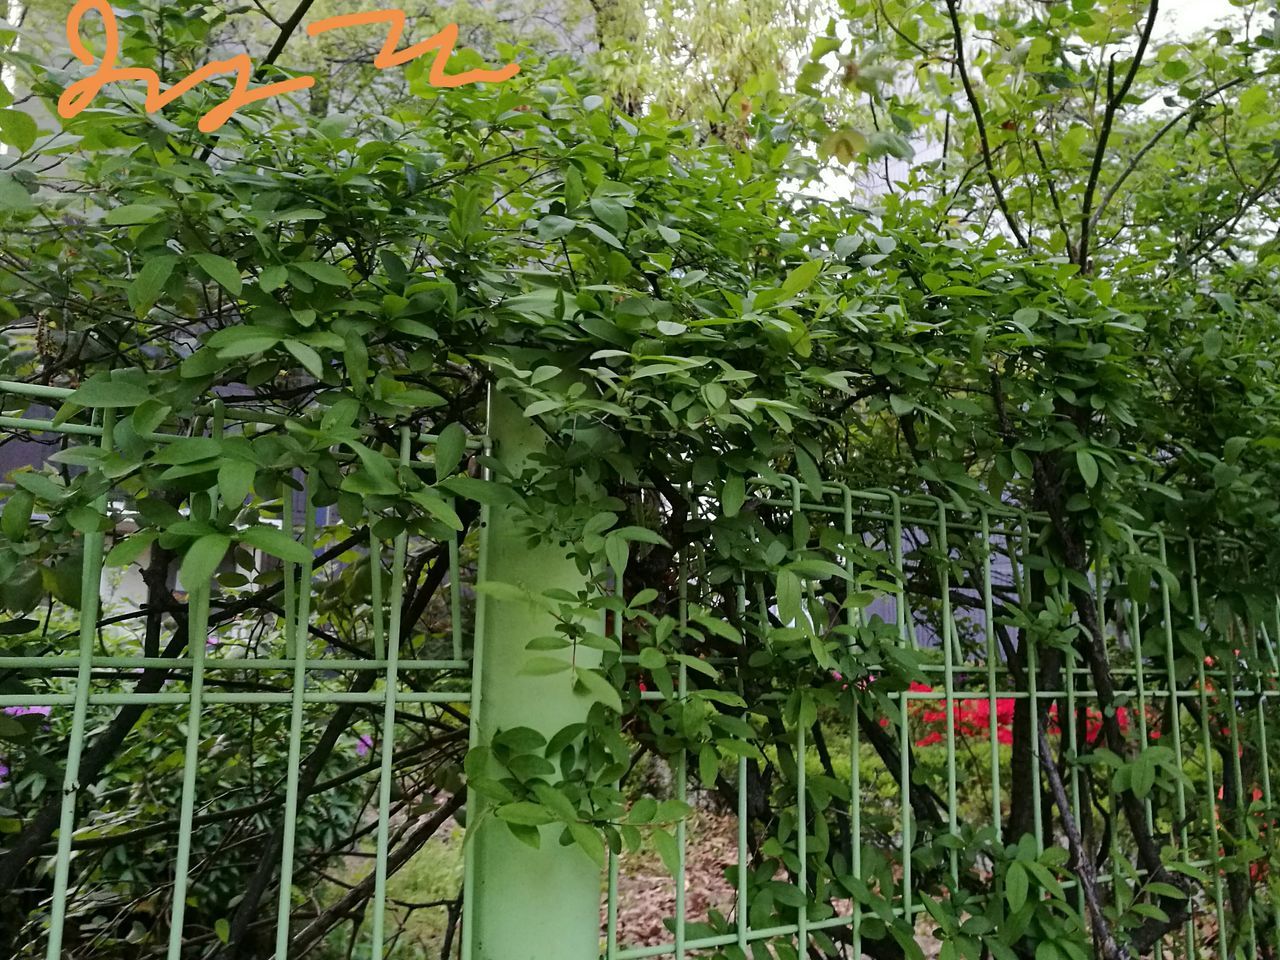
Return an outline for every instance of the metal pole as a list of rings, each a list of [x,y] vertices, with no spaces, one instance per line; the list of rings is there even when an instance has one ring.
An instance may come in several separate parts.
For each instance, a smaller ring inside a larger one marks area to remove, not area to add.
[[[597,960],[600,943],[600,868],[581,848],[558,843],[564,825],[543,826],[538,850],[517,838],[502,821],[484,811],[473,793],[467,809],[468,842],[467,897],[463,942],[465,960]],[[529,727],[549,738],[570,724],[585,722],[593,699],[574,691],[571,671],[539,676],[522,672],[528,659],[548,656],[547,651],[527,651],[530,640],[555,634],[556,619],[533,603],[481,595],[478,600],[476,631],[476,696],[473,717],[474,743],[487,744],[498,730]],[[586,582],[564,545],[552,540],[531,544],[520,528],[517,508],[493,505],[487,509],[481,534],[479,580],[518,585],[535,594],[555,588],[577,593]],[[546,433],[496,390],[490,396],[489,433],[495,457],[517,476],[546,444]],[[578,666],[595,666],[599,661],[598,651],[580,647],[573,658]],[[603,633],[603,616],[594,630]]]

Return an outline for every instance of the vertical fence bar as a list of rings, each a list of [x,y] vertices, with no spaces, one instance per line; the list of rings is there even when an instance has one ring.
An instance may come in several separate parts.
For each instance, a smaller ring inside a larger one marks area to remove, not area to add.
[[[1229,737],[1232,761],[1231,766],[1231,775],[1234,786],[1237,833],[1243,832],[1246,815],[1245,787],[1242,773],[1238,715],[1239,707],[1235,682],[1236,661],[1238,652],[1233,649],[1233,654],[1228,660],[1226,672],[1228,706],[1227,711]],[[1248,955],[1253,958],[1258,956],[1255,938],[1253,905],[1251,897],[1246,902],[1246,932],[1249,944]],[[1224,785],[1228,774],[1224,768],[1223,777]]]
[[[1020,645],[1025,645],[1025,663],[1027,695],[1030,706],[1029,717],[1029,733],[1031,758],[1028,788],[1032,791],[1033,824],[1037,854],[1044,852],[1044,843],[1040,746],[1038,732],[1038,714],[1039,708],[1037,643],[1034,630],[1027,628],[1020,631]],[[1021,554],[1024,559],[1020,566],[1021,572],[1019,595],[1022,608],[1029,613],[1033,600],[1031,566],[1025,559],[1030,555],[1031,539],[1030,518],[1025,514],[1021,514]]]
[[[687,832],[686,817],[682,816],[676,824],[677,866],[675,881],[675,935],[674,955],[677,960],[684,960],[686,953],[687,921],[686,912],[687,856]],[[679,587],[679,617],[680,635],[683,641],[688,623],[688,591],[689,569],[688,561],[682,551],[678,563]],[[682,746],[676,760],[675,779],[676,799],[682,803],[687,801],[687,763],[688,751]],[[678,669],[676,697],[683,707],[687,702],[688,692],[688,668],[682,660]]]
[[[397,535],[394,546],[391,589],[391,601],[386,650],[385,678],[378,795],[378,812],[376,833],[375,884],[371,923],[371,957],[375,960],[383,956],[389,838],[389,827],[394,749],[395,717],[397,701],[399,648],[403,629],[402,618],[404,579],[408,534],[407,529]],[[406,470],[410,457],[411,444],[409,428],[401,428],[400,467]],[[456,568],[450,570],[451,579],[456,579]],[[456,547],[456,537],[450,536],[450,544]]]
[[[1076,649],[1073,645],[1064,651],[1064,666],[1066,702],[1065,715],[1060,710],[1059,721],[1059,737],[1066,740],[1070,763],[1069,771],[1072,814],[1077,825],[1083,823],[1080,802],[1080,780],[1079,767],[1076,761],[1079,753],[1077,714],[1079,709],[1076,687]],[[1088,929],[1088,918],[1083,886],[1077,882],[1075,889],[1078,910],[1083,928]],[[1059,583],[1059,599],[1065,604],[1070,594],[1065,583]]]
[[[469,783],[465,786],[465,805],[462,820],[465,827],[463,870],[463,897],[461,915],[460,960],[472,960],[475,956],[475,898],[472,894],[476,887],[476,866],[475,821],[478,817],[479,798]],[[468,751],[481,745],[481,724],[484,719],[481,692],[484,675],[484,663],[487,658],[485,647],[485,637],[488,627],[482,598],[476,597],[472,654],[471,697],[468,703]],[[476,585],[488,581],[488,549],[483,541],[477,556]],[[490,506],[482,501],[479,512],[479,527],[483,538],[492,521]],[[485,435],[482,452],[486,459],[492,458],[492,436]],[[491,479],[491,470],[486,466],[484,473],[486,480]]]
[[[291,707],[281,860],[280,886],[277,913],[275,957],[279,960],[287,960],[289,943],[292,886],[299,790],[306,679],[312,569],[312,560],[300,564],[294,611],[286,613],[292,622],[293,654],[293,687],[291,693]],[[309,552],[314,549],[315,511],[311,503],[311,476],[308,470],[303,477],[304,544]],[[286,529],[292,526],[293,496],[289,491],[285,496],[283,505]]]
[[[1273,805],[1274,789],[1272,784],[1267,727],[1265,716],[1274,692],[1271,686],[1280,675],[1280,664],[1277,660],[1276,653],[1265,624],[1259,624],[1262,643],[1265,647],[1272,670],[1271,677],[1261,677],[1258,699],[1259,739],[1260,768],[1264,805],[1271,824],[1275,822]],[[1280,947],[1280,903],[1276,902],[1273,893],[1271,905],[1275,939],[1273,947]],[[1276,612],[1280,615],[1280,605],[1276,605]]]
[[[1197,676],[1202,746],[1204,757],[1206,784],[1206,815],[1210,823],[1210,859],[1213,878],[1215,911],[1218,931],[1217,946],[1220,960],[1227,960],[1226,924],[1221,871],[1219,864],[1219,837],[1213,767],[1213,751],[1210,724],[1210,716],[1207,696],[1204,658],[1198,658]],[[1192,617],[1195,628],[1200,629],[1202,624],[1200,605],[1195,541],[1188,538],[1189,575],[1191,590]]]
[[[898,696],[901,718],[899,733],[900,832],[901,837],[903,917],[908,924],[912,924],[912,838],[913,816],[910,793],[910,766],[908,701],[905,693]],[[891,493],[892,517],[892,536],[891,555],[895,576],[896,600],[895,606],[898,635],[903,645],[915,645],[908,633],[908,614],[905,585],[906,581],[903,541],[901,503],[897,495]]]
[[[208,643],[208,624],[211,596],[211,582],[184,584],[188,589],[189,605],[188,647],[193,663],[189,690],[190,700],[188,715],[180,806],[178,842],[174,866],[174,882],[167,957],[171,960],[179,960],[182,951],[195,798],[202,712],[205,661]],[[218,489],[216,485],[203,496],[192,495],[192,519],[209,520],[217,511]],[[221,400],[215,402],[212,435],[217,441],[223,437],[224,408]]]
[[[851,705],[849,733],[850,737],[850,864],[853,877],[860,880],[862,872],[861,857],[861,749],[858,698],[851,677],[845,677]],[[846,583],[846,610],[847,624],[852,628],[865,626],[862,607],[851,603],[854,580],[854,564],[851,545],[853,538],[853,511],[851,490],[843,487],[843,530],[846,538],[844,566],[848,579]],[[856,896],[852,903],[851,929],[852,951],[854,957],[862,957],[862,903]],[[858,645],[851,637],[849,648],[851,653],[855,652]]]
[[[737,945],[743,956],[747,957],[748,939],[748,838],[747,825],[748,807],[747,803],[748,775],[747,759],[744,754],[738,758],[736,787],[737,820],[736,841],[737,865],[735,889],[735,933]],[[744,645],[747,641],[746,610],[747,606],[746,583],[744,579],[739,581],[737,588],[737,606],[742,629]],[[741,670],[738,674],[738,693],[745,699],[746,689]],[[742,713],[743,722],[749,722],[749,710]]]
[[[983,540],[982,553],[982,584],[989,715],[989,736],[992,807],[992,821],[997,845],[1002,841],[1002,798],[1000,782],[1000,758],[998,724],[997,673],[998,657],[995,638],[993,592],[991,557],[992,552],[989,514],[984,508],[980,513],[981,532]]]
[[[937,504],[938,543],[941,554],[939,561],[939,584],[941,600],[942,640],[944,651],[944,688],[946,744],[948,831],[953,837],[958,836],[958,797],[956,764],[957,752],[956,705],[954,679],[957,639],[953,620],[950,593],[950,550],[946,509],[939,500]],[[959,851],[953,845],[949,851],[950,873],[953,886],[959,886]]]
[[[60,957],[70,872],[71,846],[76,806],[80,791],[79,768],[84,745],[91,680],[91,662],[98,610],[104,540],[102,532],[90,531],[84,534],[84,542],[80,596],[78,660],[73,706],[72,731],[68,746],[58,833],[47,954],[48,960],[56,960]],[[103,411],[101,449],[111,450],[115,411],[109,407]],[[107,495],[105,490],[94,502],[95,509],[102,513],[107,509]]]
[[[1165,667],[1167,675],[1168,693],[1167,710],[1171,718],[1169,724],[1171,730],[1176,767],[1180,770],[1184,769],[1184,758],[1181,725],[1181,707],[1177,677],[1171,599],[1168,581],[1161,576],[1161,613],[1165,643]],[[1182,779],[1178,778],[1176,782],[1176,808],[1179,825],[1179,851],[1185,863],[1190,860],[1186,793]],[[1189,914],[1184,931],[1184,946],[1187,960],[1193,956],[1194,938],[1194,927],[1193,916]],[[1158,535],[1158,554],[1162,568],[1168,570],[1168,552],[1166,539],[1162,530]]]
[[[606,945],[605,952],[606,960],[615,960],[618,948],[617,933],[620,862],[619,854],[609,847],[607,857]],[[614,617],[614,634],[620,651],[623,647],[624,633],[623,629],[625,602],[623,572],[614,567],[612,569],[615,598],[622,602]],[[622,790],[623,782],[619,780],[614,783],[617,789]]]

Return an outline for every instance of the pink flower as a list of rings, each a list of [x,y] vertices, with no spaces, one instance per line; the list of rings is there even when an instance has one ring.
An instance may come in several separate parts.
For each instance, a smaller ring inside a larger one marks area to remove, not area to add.
[[[37,715],[48,716],[51,712],[51,706],[37,705],[35,706],[14,706],[3,708],[3,713],[12,716]]]
[[[367,735],[361,735],[357,738],[356,747],[356,751],[357,755],[362,757],[368,754],[372,747],[372,739]]]

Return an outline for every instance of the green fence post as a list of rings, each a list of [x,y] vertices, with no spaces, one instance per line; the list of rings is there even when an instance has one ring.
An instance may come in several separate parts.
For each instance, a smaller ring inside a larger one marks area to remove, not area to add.
[[[467,960],[596,960],[600,952],[601,869],[581,848],[558,843],[564,825],[543,826],[538,850],[521,841],[498,819],[488,814],[473,794],[467,809],[468,842],[467,899],[463,933],[463,957]],[[570,724],[584,722],[593,699],[574,692],[571,672],[537,676],[521,671],[528,659],[549,656],[547,651],[528,652],[531,639],[555,634],[555,617],[533,603],[485,595],[482,590],[476,606],[476,681],[473,686],[473,743],[487,744],[498,730],[529,727],[549,738]],[[576,594],[587,583],[565,546],[553,541],[529,544],[514,507],[494,505],[484,511],[478,580],[519,585],[534,594],[557,588]],[[490,395],[489,436],[495,457],[517,476],[546,444],[546,433],[496,390]],[[579,646],[573,659],[578,667],[598,665],[599,652]],[[603,634],[603,617],[591,628]]]

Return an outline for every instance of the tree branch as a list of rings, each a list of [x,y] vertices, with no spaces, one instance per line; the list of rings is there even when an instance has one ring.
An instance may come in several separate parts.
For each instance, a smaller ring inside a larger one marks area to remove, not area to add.
[[[946,0],[949,15],[952,25],[955,43],[956,57],[955,63],[974,117],[981,144],[983,162],[998,205],[1018,244],[1025,249],[1028,244],[1009,208],[992,163],[990,142],[987,133],[982,109],[969,77],[964,55],[963,36],[958,16],[958,0]]]
[[[1092,211],[1093,197],[1096,190],[1106,149],[1112,129],[1116,113],[1131,88],[1144,56],[1151,36],[1158,11],[1159,0],[1151,0],[1147,19],[1130,67],[1118,90],[1113,91],[1114,59],[1108,66],[1108,98],[1105,106],[1102,126],[1094,154],[1082,204],[1081,229],[1077,262],[1083,272],[1088,272],[1089,248],[1093,224]]]
[[[1220,86],[1202,96],[1176,115],[1158,130],[1134,156],[1116,181],[1108,190],[1091,216],[1091,228],[1095,228],[1102,215],[1119,189],[1134,171],[1146,155],[1170,130],[1191,113],[1217,95],[1252,78],[1239,77]]]

